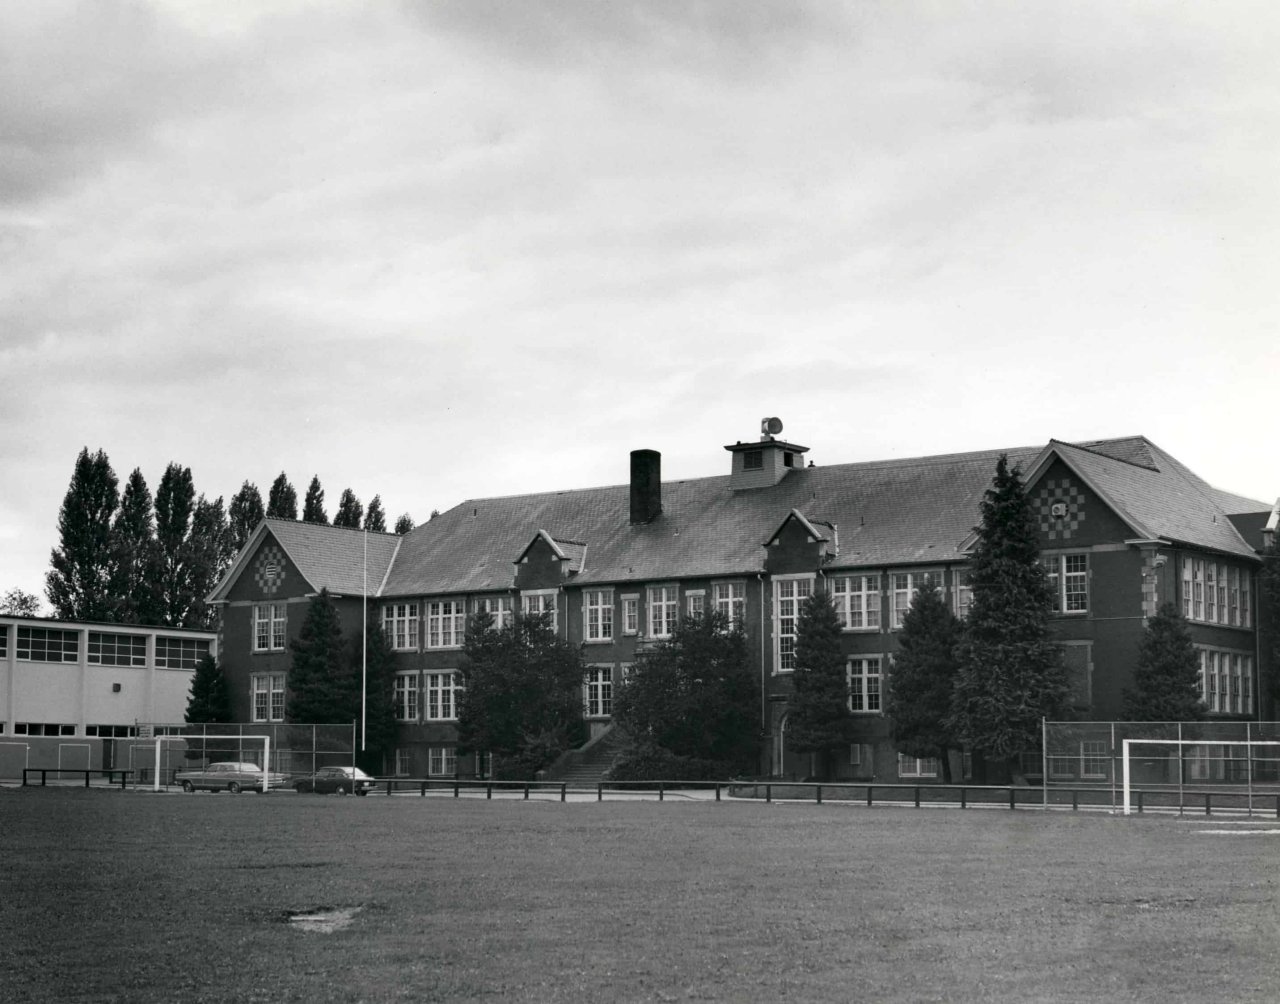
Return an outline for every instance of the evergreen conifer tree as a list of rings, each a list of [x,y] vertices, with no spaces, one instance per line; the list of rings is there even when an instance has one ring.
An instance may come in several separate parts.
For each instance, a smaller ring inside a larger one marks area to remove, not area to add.
[[[408,513],[400,515],[396,523],[393,531],[398,535],[405,535],[411,532],[415,527],[414,521]]]
[[[314,475],[305,496],[302,519],[303,522],[327,525],[329,521],[324,506],[324,492],[317,475]]]
[[[380,495],[375,495],[371,501],[365,513],[363,527],[370,532],[386,533],[386,515],[381,502]]]
[[[298,520],[297,493],[283,470],[275,480],[270,488],[266,513],[266,517],[290,520]]]
[[[856,720],[849,706],[849,689],[846,660],[841,650],[841,628],[837,613],[829,595],[823,591],[815,591],[805,598],[800,607],[796,623],[795,668],[792,674],[794,690],[787,712],[787,744],[793,751],[815,753],[818,758],[817,775],[825,779],[831,776],[833,755],[842,749],[846,750],[856,738]]]
[[[345,488],[341,496],[338,508],[333,521],[333,526],[355,529],[359,529],[364,513],[362,504],[350,488]]]
[[[1198,721],[1205,717],[1205,706],[1199,694],[1200,661],[1188,629],[1175,604],[1170,602],[1162,605],[1156,616],[1149,620],[1141,642],[1132,687],[1125,690],[1123,713],[1126,720],[1141,722],[1173,722]]]
[[[128,480],[112,527],[111,570],[108,592],[113,608],[113,619],[122,623],[158,625],[164,623],[156,580],[158,558],[152,496],[140,469],[135,468]]]
[[[351,649],[352,670],[358,677],[363,672],[366,681],[365,718],[363,741],[364,748],[358,757],[358,764],[369,773],[383,773],[383,763],[392,756],[397,733],[394,699],[395,668],[393,651],[375,616],[377,609],[371,609],[368,624],[366,652],[359,636],[354,639]],[[360,715],[357,707],[355,717]]]
[[[292,659],[288,680],[289,692],[287,707],[289,722],[315,724],[350,722],[359,717],[360,697],[360,672],[352,668],[350,654],[344,639],[338,612],[326,588],[310,601],[298,638],[291,641]]]
[[[239,491],[232,498],[228,508],[228,519],[232,554],[238,554],[266,514],[260,493],[256,485],[246,480]]]
[[[912,757],[939,759],[943,768],[944,782],[952,781],[948,751],[958,745],[948,725],[958,666],[955,649],[960,637],[961,625],[946,603],[943,594],[930,581],[916,592],[902,622],[898,650],[894,656],[888,683],[885,710],[890,721],[897,751]]]
[[[119,503],[118,480],[105,453],[100,449],[93,455],[85,447],[80,453],[59,513],[58,525],[60,544],[51,554],[51,569],[46,576],[46,593],[57,618],[64,620],[110,620],[113,612],[108,587],[111,570],[111,526]]]
[[[205,655],[197,664],[192,680],[185,717],[187,723],[228,723],[234,720],[230,690],[223,672],[211,655]]]
[[[195,501],[194,485],[190,469],[171,462],[165,470],[155,496],[155,517],[157,550],[156,581],[162,623],[169,626],[183,626],[196,599],[196,588],[192,576],[190,539],[191,523]]]
[[[959,664],[951,724],[956,737],[974,752],[975,778],[982,784],[986,761],[1003,761],[1014,778],[1020,778],[1019,754],[1036,749],[1041,742],[1041,719],[1062,717],[1068,689],[1060,650],[1051,637],[1049,626],[1052,596],[1047,577],[1039,562],[1035,520],[1018,469],[1010,470],[1003,454],[981,507],[982,517],[970,578],[973,600],[957,652]]]

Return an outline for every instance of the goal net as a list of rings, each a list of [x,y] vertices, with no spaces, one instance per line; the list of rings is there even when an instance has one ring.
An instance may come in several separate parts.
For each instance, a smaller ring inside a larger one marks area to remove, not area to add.
[[[1176,764],[1180,811],[1186,789],[1197,788],[1208,792],[1215,781],[1232,788],[1222,793],[1239,801],[1242,795],[1248,811],[1252,814],[1254,793],[1280,794],[1280,786],[1276,785],[1277,771],[1280,766],[1280,740],[1260,739],[1206,741],[1202,739],[1126,738],[1121,741],[1122,806],[1124,815],[1132,814],[1135,766],[1161,761]]]
[[[186,737],[160,735],[154,738],[155,757],[152,790],[159,792],[164,771],[162,760],[162,750],[165,744],[182,743],[185,756],[195,753],[203,763],[234,759],[229,754],[233,742],[238,750],[260,746],[260,763],[258,756],[240,756],[239,762],[252,762],[262,769],[262,792],[269,791],[269,772],[271,745],[270,737],[262,735],[243,735],[221,736],[214,738],[194,736]],[[210,742],[219,748],[213,751],[206,748]]]

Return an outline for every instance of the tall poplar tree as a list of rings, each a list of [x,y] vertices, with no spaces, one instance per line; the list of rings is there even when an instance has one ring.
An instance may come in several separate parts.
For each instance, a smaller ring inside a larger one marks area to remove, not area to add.
[[[239,491],[232,498],[228,508],[228,519],[231,545],[233,553],[238,553],[244,546],[253,532],[266,514],[260,493],[256,485],[246,480]]]
[[[287,705],[289,722],[323,724],[349,722],[359,717],[360,679],[358,669],[353,669],[349,650],[345,642],[338,612],[327,590],[323,589],[310,602],[298,637],[290,642],[292,661],[288,677],[289,695]]]
[[[1126,720],[1141,722],[1173,722],[1196,721],[1204,719],[1206,709],[1199,693],[1200,658],[1193,645],[1190,632],[1176,605],[1171,602],[1162,605],[1156,616],[1149,620],[1141,642],[1132,686],[1124,691],[1123,715]]]
[[[972,604],[957,651],[960,665],[950,723],[958,738],[974,753],[975,779],[983,783],[986,761],[1003,761],[1013,778],[1020,779],[1019,754],[1037,749],[1041,741],[1041,720],[1060,718],[1066,705],[1068,687],[1061,651],[1049,633],[1052,595],[1045,571],[1038,561],[1037,525],[1018,469],[1009,470],[1007,455],[1000,456],[991,487],[985,492],[971,574]]]
[[[205,599],[214,589],[227,569],[234,554],[230,528],[225,514],[221,495],[210,503],[203,494],[197,500],[192,516],[191,527],[186,546],[186,562],[191,590],[191,601],[181,620],[181,627],[213,628],[215,619],[212,612],[206,605]]]
[[[51,553],[51,569],[46,576],[46,594],[57,618],[65,620],[109,620],[113,614],[108,588],[111,569],[111,534],[112,522],[119,503],[118,480],[105,453],[100,449],[92,455],[85,446],[78,455],[71,481],[60,510],[58,524],[60,543]]]
[[[949,724],[958,665],[955,649],[961,633],[961,622],[952,612],[938,588],[930,581],[916,592],[904,617],[888,683],[885,708],[897,750],[911,757],[938,758],[942,765],[945,784],[952,781],[948,751],[959,746]]]
[[[800,607],[796,623],[795,666],[792,675],[794,691],[787,710],[787,744],[793,751],[815,753],[818,760],[817,774],[824,779],[831,777],[834,755],[848,748],[856,739],[856,720],[849,706],[849,689],[846,660],[841,650],[841,628],[837,613],[829,595],[824,591],[815,591],[805,598]]]
[[[265,517],[291,520],[298,520],[297,492],[288,479],[286,474],[282,471],[275,480],[270,489]]]
[[[191,554],[189,539],[195,500],[194,484],[190,469],[171,462],[166,468],[156,492],[155,503],[157,554],[156,578],[162,622],[170,626],[180,626],[185,623],[195,599],[196,587],[192,577]]]
[[[314,475],[306,493],[302,518],[303,522],[328,525],[329,520],[324,508],[324,492],[317,475]]]
[[[121,499],[121,504],[112,526],[111,571],[108,590],[113,612],[112,619],[123,623],[158,625],[164,623],[156,578],[158,559],[152,496],[140,469],[135,468],[129,477]]]
[[[375,495],[369,504],[364,517],[363,528],[371,532],[386,533],[386,514],[381,502],[380,495]]]
[[[339,505],[333,521],[333,526],[355,529],[359,529],[364,513],[364,509],[361,503],[350,488],[345,488],[340,497]]]

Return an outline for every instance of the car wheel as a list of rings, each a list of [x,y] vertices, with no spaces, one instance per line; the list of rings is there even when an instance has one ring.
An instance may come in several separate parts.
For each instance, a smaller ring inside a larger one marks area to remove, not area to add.
[[[295,791],[299,793],[303,793],[309,790],[307,784],[303,782],[299,782],[294,785]]]
[[[367,796],[369,792],[368,793],[368,789],[363,788],[359,790],[358,789],[357,794],[361,796]]]
[[[184,780],[181,785],[182,789],[185,793],[192,793],[196,790],[193,784],[190,780]]]
[[[350,788],[345,785],[339,785],[336,790],[339,795],[346,795],[350,793]]]
[[[241,790],[241,785],[237,782],[233,781],[228,784],[227,791],[233,794],[239,794]]]

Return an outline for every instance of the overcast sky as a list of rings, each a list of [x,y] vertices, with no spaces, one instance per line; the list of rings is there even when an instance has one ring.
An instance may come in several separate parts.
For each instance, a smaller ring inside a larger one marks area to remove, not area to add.
[[[1276,457],[1280,232],[1280,10],[1272,3],[723,2],[127,3],[30,1],[0,5],[0,584],[41,594],[62,498],[80,448],[105,449],[122,483],[139,466],[153,491],[169,460],[191,467],[198,492],[229,498],[247,478],[264,492],[282,469],[301,493],[318,473],[331,516],[344,486],[419,520],[468,498],[625,482],[630,449],[659,449],[667,480],[728,473],[725,444],[756,436],[767,414],[820,465],[1143,433],[1217,486],[1265,500],[1280,494]]]

